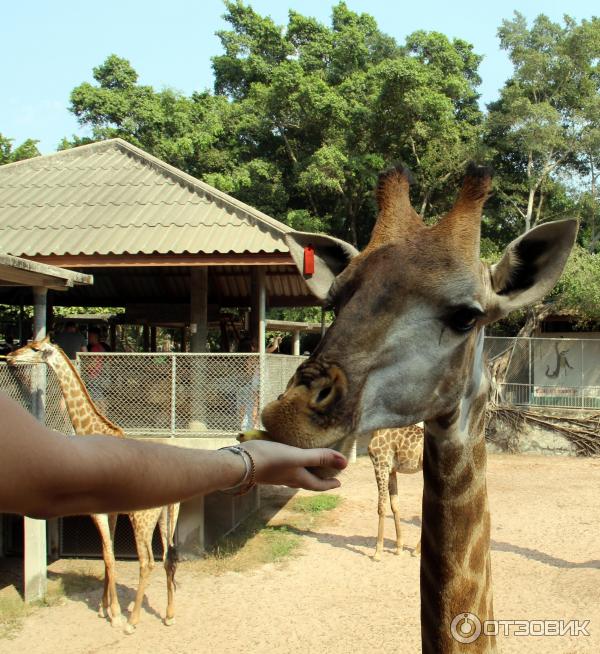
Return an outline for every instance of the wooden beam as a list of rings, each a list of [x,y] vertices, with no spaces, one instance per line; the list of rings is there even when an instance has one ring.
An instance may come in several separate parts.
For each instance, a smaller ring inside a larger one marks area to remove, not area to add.
[[[93,276],[63,269],[59,267],[46,265],[32,260],[5,254],[0,254],[0,280],[15,284],[60,289],[71,288],[74,284],[93,284]]]
[[[71,280],[52,277],[30,271],[10,268],[3,266],[0,269],[0,278],[2,286],[38,286],[62,291],[67,290],[73,286],[73,282]]]

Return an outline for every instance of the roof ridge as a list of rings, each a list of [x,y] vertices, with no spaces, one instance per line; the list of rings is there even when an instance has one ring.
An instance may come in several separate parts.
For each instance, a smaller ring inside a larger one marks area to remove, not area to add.
[[[120,138],[110,139],[117,145],[158,168],[171,178],[178,180],[193,186],[196,191],[200,190],[204,193],[211,195],[214,198],[243,211],[250,217],[255,218],[265,223],[270,227],[277,229],[281,234],[293,231],[293,229],[283,223],[221,191],[210,185],[179,169],[146,152],[142,149]]]
[[[98,149],[96,150],[110,149],[112,142],[117,141],[122,141],[122,139],[114,138],[95,142],[66,149],[44,155],[39,155],[0,166],[0,171],[5,171],[20,166],[29,165],[40,160],[47,160],[51,158],[65,158],[69,156],[73,156],[73,153],[79,154],[83,151]]]

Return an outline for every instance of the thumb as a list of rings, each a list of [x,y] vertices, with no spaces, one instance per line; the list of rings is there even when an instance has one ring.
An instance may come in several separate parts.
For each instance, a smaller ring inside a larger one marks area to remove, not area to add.
[[[340,453],[334,450],[326,448],[316,448],[309,451],[309,457],[310,461],[306,465],[313,467],[331,467],[341,471],[347,467],[348,463],[345,457]]]

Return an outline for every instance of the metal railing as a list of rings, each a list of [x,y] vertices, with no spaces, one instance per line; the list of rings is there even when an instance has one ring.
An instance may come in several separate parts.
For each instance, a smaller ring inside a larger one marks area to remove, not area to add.
[[[558,408],[569,408],[600,409],[600,386],[578,387],[539,386],[527,384],[500,383],[502,401],[510,404],[532,406],[542,406]]]
[[[511,404],[569,408],[600,409],[600,339],[584,338],[549,338],[485,337],[485,348],[488,360],[493,362],[502,356],[505,368],[503,377],[498,380],[501,393],[501,400]]]

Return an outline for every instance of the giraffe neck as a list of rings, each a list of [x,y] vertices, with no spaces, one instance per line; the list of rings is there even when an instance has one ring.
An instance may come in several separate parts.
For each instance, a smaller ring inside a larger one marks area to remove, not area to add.
[[[482,622],[493,619],[492,592],[490,561],[490,521],[486,482],[486,454],[484,434],[484,421],[488,382],[484,373],[483,352],[483,331],[478,339],[473,361],[472,375],[467,386],[467,392],[453,413],[426,423],[423,470],[424,479],[421,575],[421,615],[423,654],[452,654],[456,652],[467,652],[475,654],[496,652],[495,637],[480,636],[470,644],[466,645],[454,639],[451,633],[451,624],[459,614],[472,613]],[[459,635],[470,636],[469,628],[461,633],[460,626],[474,627],[474,622],[466,623],[460,618],[457,625]]]
[[[77,370],[64,352],[56,347],[56,354],[48,359],[48,363],[56,374],[64,397],[67,410],[72,423],[75,434],[80,435],[103,434],[119,436],[123,435],[122,430],[103,415],[98,409],[91,398]]]

